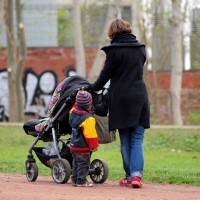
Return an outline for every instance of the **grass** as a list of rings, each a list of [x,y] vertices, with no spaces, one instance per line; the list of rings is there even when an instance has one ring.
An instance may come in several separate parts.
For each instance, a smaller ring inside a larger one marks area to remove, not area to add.
[[[179,184],[200,186],[200,129],[148,129],[145,134],[144,145],[145,165],[144,170],[143,181],[146,182],[160,183]],[[25,161],[27,157],[28,150],[34,140],[34,138],[25,134],[21,126],[0,126],[0,172],[15,174],[25,174]],[[101,158],[105,160],[109,167],[109,180],[118,180],[125,176],[124,175],[120,151],[119,139],[117,136],[117,140],[113,143],[100,145],[99,150],[92,154],[91,161],[96,158]],[[43,165],[36,156],[35,156],[39,171],[39,175],[51,175],[51,170]],[[46,146],[48,145],[40,140],[36,146]]]

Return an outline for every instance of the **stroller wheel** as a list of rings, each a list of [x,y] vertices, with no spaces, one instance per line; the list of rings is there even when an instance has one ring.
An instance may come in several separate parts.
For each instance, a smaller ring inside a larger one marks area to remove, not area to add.
[[[71,167],[68,161],[64,159],[58,159],[53,163],[52,168],[52,176],[53,180],[57,183],[62,184],[66,183],[69,179],[71,174]]]
[[[108,173],[109,171],[107,163],[102,159],[95,159],[95,161],[94,159],[90,165],[90,173],[89,173],[91,180],[95,183],[103,183],[107,180],[108,176]]]
[[[36,180],[38,176],[38,168],[36,164],[37,163],[32,163],[27,160],[25,163],[26,167],[26,176],[28,181],[32,182]]]

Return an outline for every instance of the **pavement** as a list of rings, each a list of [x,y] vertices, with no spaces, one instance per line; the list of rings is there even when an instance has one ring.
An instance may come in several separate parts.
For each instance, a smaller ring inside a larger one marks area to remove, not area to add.
[[[0,126],[23,126],[24,123],[12,122],[0,122]]]
[[[195,126],[185,125],[181,126],[175,125],[151,125],[151,128],[166,129],[200,129],[200,126]],[[24,123],[10,122],[0,122],[0,126],[23,126]]]

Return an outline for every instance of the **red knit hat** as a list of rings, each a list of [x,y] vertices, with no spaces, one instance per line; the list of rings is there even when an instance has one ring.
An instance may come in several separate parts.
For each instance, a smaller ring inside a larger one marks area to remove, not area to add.
[[[82,90],[81,90],[77,93],[76,97],[76,101],[77,105],[79,105],[83,106],[88,109],[92,103],[92,97],[90,93],[86,91]]]

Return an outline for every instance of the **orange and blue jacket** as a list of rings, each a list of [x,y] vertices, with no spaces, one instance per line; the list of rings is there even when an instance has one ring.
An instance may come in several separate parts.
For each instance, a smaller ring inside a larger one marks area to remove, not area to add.
[[[94,117],[88,111],[88,110],[83,107],[78,105],[75,103],[71,110],[69,112],[69,123],[72,128],[72,132],[70,140],[70,149],[79,153],[84,154],[90,154],[90,150],[99,146],[98,141],[98,137],[95,126],[96,126],[96,122]]]

